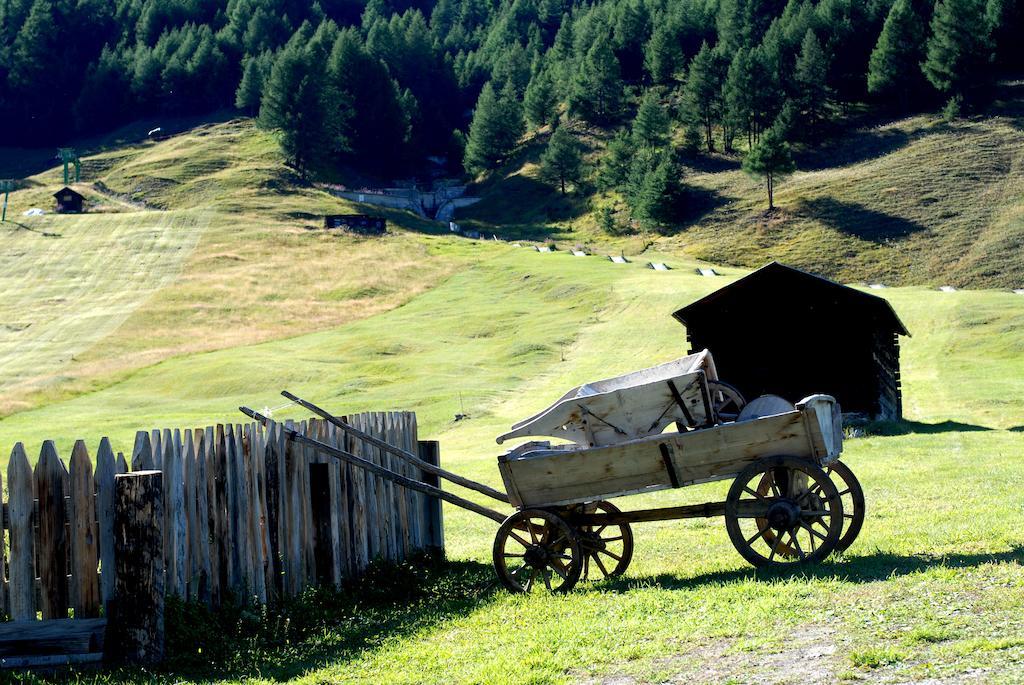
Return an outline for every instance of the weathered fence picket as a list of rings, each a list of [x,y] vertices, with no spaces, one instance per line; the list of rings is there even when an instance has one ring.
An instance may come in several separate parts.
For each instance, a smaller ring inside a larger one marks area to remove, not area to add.
[[[118,514],[118,477],[129,472],[126,458],[103,437],[92,460],[85,442],[77,440],[65,467],[52,441],[43,442],[34,471],[22,443],[14,444],[6,475],[8,499],[0,535],[0,620],[54,619],[67,621],[96,619],[133,603],[118,603],[118,592],[133,592],[118,585],[117,519],[159,550],[160,582],[145,589],[216,607],[230,596],[244,603],[267,603],[317,585],[340,586],[344,579],[360,574],[374,558],[401,561],[417,551],[442,545],[439,500],[407,489],[313,448],[287,439],[282,427],[273,422],[137,432],[130,454],[132,472],[157,474],[132,484],[123,481],[125,501],[157,497],[152,488],[159,488],[159,503],[144,514]],[[315,419],[286,426],[411,478],[437,482],[414,465],[323,420]],[[343,419],[356,429],[432,463],[437,461],[436,443],[418,443],[415,415],[408,412],[351,415]],[[81,637],[90,631],[54,623],[59,630]],[[160,518],[146,524],[144,516]]]

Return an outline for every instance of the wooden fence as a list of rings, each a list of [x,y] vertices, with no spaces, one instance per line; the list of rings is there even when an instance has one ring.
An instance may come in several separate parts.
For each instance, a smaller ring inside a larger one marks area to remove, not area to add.
[[[167,595],[217,606],[230,595],[245,603],[262,603],[297,594],[314,585],[336,585],[364,569],[375,558],[399,561],[419,550],[443,549],[439,500],[411,491],[286,439],[278,424],[250,424],[139,432],[130,459],[131,471],[162,470],[163,583]],[[52,442],[44,442],[34,471],[21,444],[15,445],[8,468],[0,554],[0,580],[0,613],[12,620],[98,618],[114,595],[115,539],[115,474],[128,472],[129,462],[103,438],[95,455],[95,469],[84,441],[76,442],[66,468]],[[344,419],[357,428],[436,464],[436,443],[418,443],[415,414],[405,412],[355,414]],[[323,421],[312,420],[291,426],[301,432],[409,476],[425,480],[419,469],[377,448],[362,443]]]

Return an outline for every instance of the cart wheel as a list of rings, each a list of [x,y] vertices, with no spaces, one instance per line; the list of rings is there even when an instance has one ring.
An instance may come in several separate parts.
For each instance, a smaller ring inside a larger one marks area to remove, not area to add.
[[[786,565],[821,561],[837,548],[844,522],[842,501],[838,491],[823,469],[811,462],[797,457],[779,456],[755,461],[745,468],[734,480],[727,497],[725,514],[727,530],[731,541],[741,556],[755,566]],[[766,484],[765,493],[759,490]],[[757,489],[750,486],[757,481]]]
[[[568,524],[555,514],[541,510],[523,510],[513,514],[502,523],[496,536],[493,548],[493,562],[497,573],[504,586],[513,593],[528,593],[537,588],[543,588],[552,593],[564,593],[570,591],[580,579],[583,566],[581,549],[578,538]]]
[[[715,414],[716,423],[735,421],[741,411],[746,404],[746,400],[737,388],[727,383],[720,381],[708,381],[708,388]]]
[[[583,563],[582,580],[588,580],[591,568],[596,568],[595,577],[598,581],[604,578],[621,576],[630,564],[633,552],[633,538],[631,528],[627,522],[622,524],[588,525],[581,526],[577,533],[583,553]],[[608,501],[599,501],[592,505],[595,512],[618,514],[622,511]]]
[[[842,499],[844,523],[843,530],[839,541],[836,546],[837,551],[845,551],[851,546],[858,536],[862,528],[865,516],[866,501],[862,487],[850,468],[840,461],[835,461],[826,467],[825,471],[836,486]]]

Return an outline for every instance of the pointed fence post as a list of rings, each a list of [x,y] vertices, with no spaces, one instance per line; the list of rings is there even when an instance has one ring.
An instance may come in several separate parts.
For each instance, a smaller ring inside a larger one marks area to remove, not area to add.
[[[162,527],[163,515],[163,494],[162,473],[157,470],[115,475],[115,508],[114,525],[115,547],[115,586],[105,643],[105,656],[111,663],[152,664],[160,662],[164,655],[164,572]]]

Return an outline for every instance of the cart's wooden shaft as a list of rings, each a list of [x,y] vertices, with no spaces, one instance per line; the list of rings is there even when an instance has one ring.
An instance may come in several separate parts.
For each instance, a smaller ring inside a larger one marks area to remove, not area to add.
[[[708,502],[708,503],[635,511],[627,511],[611,513],[581,513],[568,515],[567,519],[574,525],[590,525],[595,526],[624,524],[693,518],[707,518],[725,516],[726,502]],[[738,514],[745,516],[767,516],[768,502],[740,502]]]
[[[436,487],[415,480],[345,451],[315,440],[282,425],[281,427],[287,439],[310,446],[325,454],[340,459],[407,488],[427,494],[486,517],[499,523],[503,523],[507,516],[499,512],[482,506]],[[268,418],[247,407],[239,407],[241,412],[265,425],[269,422]]]
[[[321,408],[286,391],[281,391],[283,396],[318,415],[339,428],[359,439],[399,457],[416,466],[422,470],[435,475],[504,503],[510,503],[507,494],[475,481],[463,477],[422,460],[412,453],[392,445],[358,429]]]

